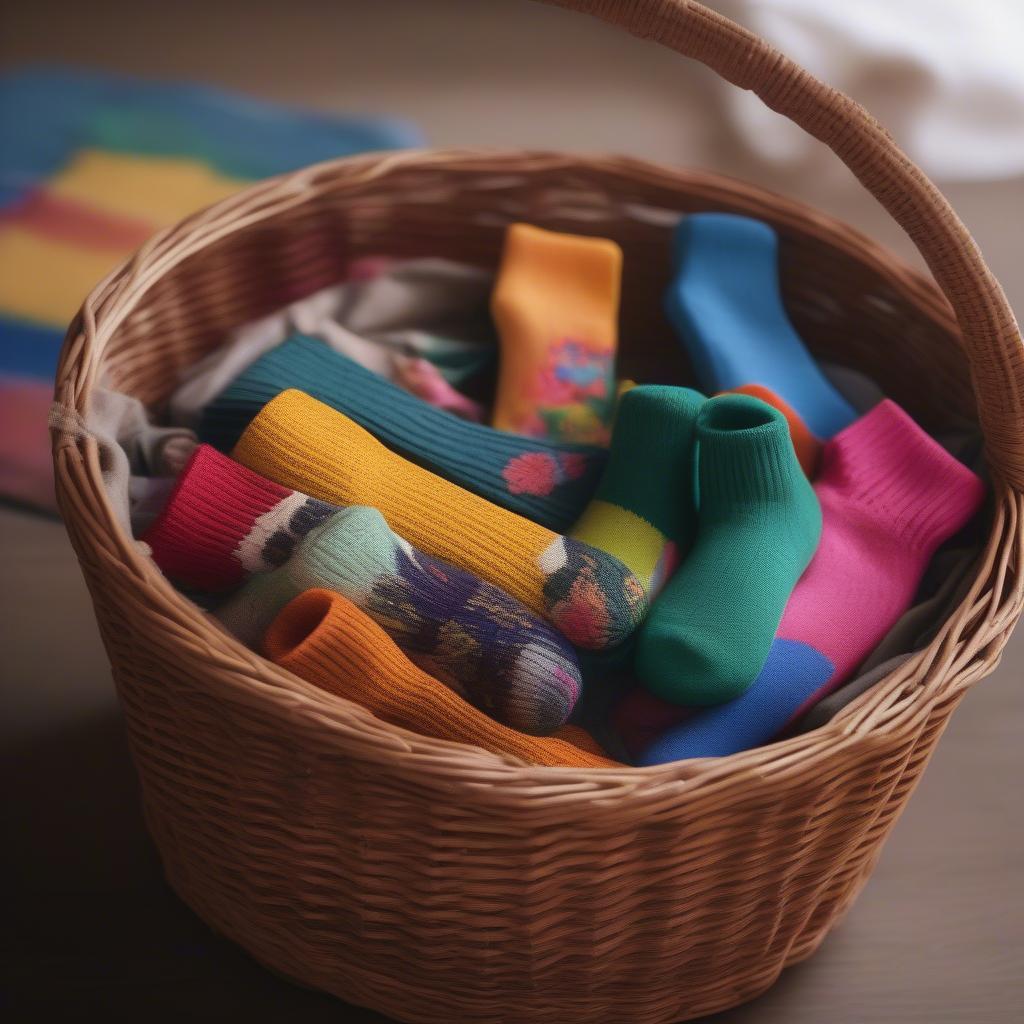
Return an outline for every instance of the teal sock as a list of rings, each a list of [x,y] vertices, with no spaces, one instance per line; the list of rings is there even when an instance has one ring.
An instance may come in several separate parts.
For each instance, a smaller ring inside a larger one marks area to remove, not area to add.
[[[645,385],[632,388],[621,397],[616,415],[608,461],[592,501],[569,532],[569,536],[610,553],[627,566],[652,598],[664,585],[692,541],[696,527],[694,447],[694,425],[705,396],[686,388],[661,385]]]
[[[350,417],[390,448],[468,490],[561,534],[577,518],[591,497],[607,458],[603,449],[516,435],[457,418],[418,398],[315,339],[296,334],[255,361],[204,409],[198,431],[201,438],[222,451],[230,451],[251,419],[277,394],[290,388],[301,390]]]
[[[225,626],[247,645],[259,649],[268,626],[283,606],[307,589],[323,588],[340,593],[384,628],[408,658],[496,720],[533,735],[546,735],[565,722],[582,689],[579,665],[572,647],[557,630],[497,587],[434,557],[427,556],[396,535],[376,508],[353,506],[336,511],[302,538],[289,559],[277,569],[255,575],[215,613]]]
[[[723,395],[707,401],[697,417],[698,527],[693,549],[654,604],[637,638],[636,674],[653,693],[677,704],[710,705],[734,699],[747,689],[764,666],[789,595],[816,550],[821,528],[820,504],[795,455],[784,416],[758,399],[742,395]]]

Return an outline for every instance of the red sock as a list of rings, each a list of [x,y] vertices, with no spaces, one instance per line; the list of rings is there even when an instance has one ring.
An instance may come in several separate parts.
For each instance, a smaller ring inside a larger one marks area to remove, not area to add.
[[[183,470],[164,510],[141,538],[152,550],[154,560],[168,577],[188,588],[211,592],[224,591],[241,583],[251,572],[281,564],[287,557],[295,540],[290,526],[297,512],[314,500],[260,476],[207,445],[199,445]],[[328,513],[335,508],[316,501]],[[283,557],[277,557],[276,544],[283,549]],[[320,520],[314,517],[308,528]]]

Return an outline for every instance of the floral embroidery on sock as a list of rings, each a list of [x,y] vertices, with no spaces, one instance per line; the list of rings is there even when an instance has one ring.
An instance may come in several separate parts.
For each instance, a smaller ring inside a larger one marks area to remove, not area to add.
[[[556,437],[565,441],[606,444],[609,437],[609,425],[614,404],[615,392],[613,366],[615,353],[594,346],[583,340],[566,337],[557,341],[549,348],[545,362],[536,375],[531,392],[535,405],[531,413],[515,426],[516,431],[531,436]]]

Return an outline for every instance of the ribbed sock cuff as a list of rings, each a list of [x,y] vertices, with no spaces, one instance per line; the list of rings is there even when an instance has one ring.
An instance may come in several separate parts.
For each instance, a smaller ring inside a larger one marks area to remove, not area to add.
[[[816,473],[822,445],[819,439],[814,436],[798,413],[781,397],[763,385],[755,384],[748,384],[729,389],[729,393],[744,394],[759,399],[782,413],[788,424],[791,438],[798,460],[809,479],[813,479]]]
[[[277,615],[263,637],[263,651],[268,658],[297,674],[309,677],[309,666],[306,662],[316,642],[310,638],[319,631],[330,632],[331,624],[328,620],[333,603],[333,599],[328,592],[320,589],[308,590],[287,604]]]
[[[140,539],[150,546],[154,559],[165,575],[185,586],[205,591],[225,590],[241,582],[247,575],[234,553],[257,519],[293,493],[290,489],[275,484],[206,445],[199,445],[183,471],[162,513]]]
[[[752,501],[766,501],[791,496],[795,479],[803,479],[803,473],[796,459],[787,423],[782,413],[758,399],[738,394],[723,394],[707,401],[698,416],[696,430],[699,465],[699,500],[701,509]]]
[[[980,479],[936,442],[895,402],[886,399],[837,435],[825,446],[818,484],[823,492],[834,489],[846,504],[863,507],[906,544],[925,549],[933,548],[965,525],[978,510],[986,489]]]

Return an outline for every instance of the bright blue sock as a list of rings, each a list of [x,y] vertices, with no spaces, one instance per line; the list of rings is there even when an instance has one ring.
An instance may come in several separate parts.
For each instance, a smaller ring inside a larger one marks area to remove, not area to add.
[[[668,730],[644,751],[637,760],[637,766],[651,766],[689,758],[725,756],[765,744],[770,741],[786,726],[803,704],[825,684],[835,670],[832,662],[813,647],[797,641],[775,639],[763,669],[749,689],[736,699],[704,710]]]
[[[516,435],[464,420],[438,409],[313,338],[295,334],[251,364],[204,409],[198,431],[201,439],[228,453],[252,418],[275,396],[290,387],[303,391],[351,418],[392,449],[453,482],[561,534],[577,520],[592,497],[608,457],[604,449]]]
[[[824,375],[791,324],[780,296],[778,264],[778,240],[773,228],[758,220],[731,214],[705,213],[684,216],[673,235],[674,277],[665,295],[666,312],[684,341],[703,391],[710,394],[756,383],[768,387],[792,406],[815,435],[827,440],[858,416]]]

